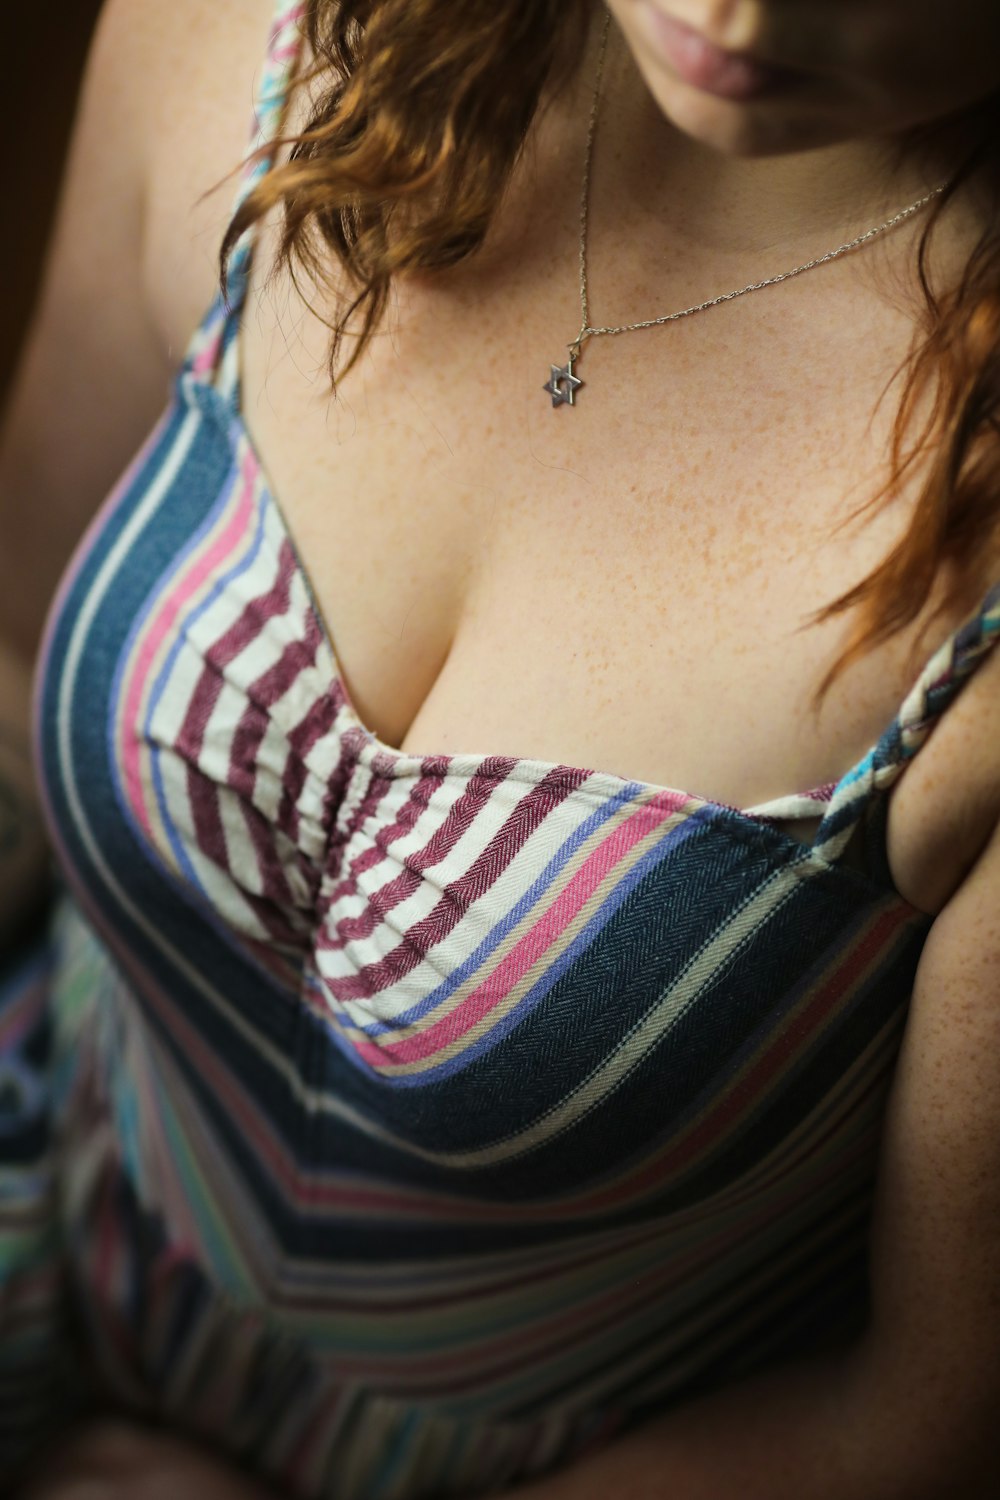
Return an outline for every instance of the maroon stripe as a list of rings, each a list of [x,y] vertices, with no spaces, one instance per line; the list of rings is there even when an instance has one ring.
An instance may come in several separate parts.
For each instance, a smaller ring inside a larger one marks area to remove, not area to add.
[[[282,909],[295,908],[299,906],[292,893],[277,843],[278,838],[272,825],[251,805],[241,799],[239,806],[256,858],[262,897]]]
[[[391,910],[409,898],[422,883],[424,872],[445,857],[472,825],[479,814],[489,802],[498,784],[496,777],[483,778],[478,775],[470,779],[468,785],[423,849],[405,857],[403,870],[376,892],[365,893],[365,911],[358,916],[345,918],[337,924],[337,939],[322,942],[325,951],[338,951],[348,942],[368,937]],[[380,847],[381,830],[375,841],[375,847],[366,851],[373,866],[386,856]],[[341,893],[350,894],[350,885],[345,880]]]
[[[282,782],[282,792],[276,818],[276,825],[293,843],[297,843],[300,836],[300,817],[298,803],[305,783],[307,771],[302,761],[290,755],[286,760]]]
[[[218,788],[194,766],[188,766],[186,780],[194,832],[199,849],[221,869],[227,871],[229,867],[228,852],[219,805]]]
[[[194,690],[175,747],[194,762],[200,757],[206,728],[222,689],[224,678],[223,669],[258,636],[268,621],[276,615],[287,611],[289,600],[289,582],[295,567],[294,555],[287,546],[282,546],[279,576],[273,588],[266,594],[248,603],[238,620],[203,654],[204,666]],[[267,724],[249,708],[241,720],[230,753],[230,772],[235,765],[243,768],[241,788],[247,796],[252,794],[253,776],[247,769],[253,766]]]
[[[326,694],[313,704],[306,716],[288,737],[290,752],[285,764],[282,794],[277,814],[277,825],[295,843],[300,835],[299,801],[309,773],[306,757],[318,741],[329,732],[335,722],[338,706],[333,694]]]
[[[250,939],[256,949],[267,952],[269,945],[273,945],[273,949],[285,955],[293,954],[300,959],[308,953],[310,924],[304,916],[297,922],[290,919],[297,915],[294,906],[283,912],[266,900],[240,888],[241,896],[260,923],[267,935],[266,941],[254,938]],[[300,982],[297,971],[293,981],[285,974],[286,986],[294,991]],[[265,967],[272,967],[267,961]]]
[[[247,693],[248,705],[233,736],[227,780],[250,800],[254,799],[260,747],[266,735],[270,720],[268,710],[274,700],[268,701],[269,685],[262,700],[259,684],[273,671],[273,667],[251,684]],[[283,775],[284,787],[278,814],[278,823],[293,841],[297,840],[299,831],[297,803],[305,778],[304,768],[294,767],[294,762],[290,756],[286,761]],[[322,641],[311,609],[305,620],[305,638],[308,643],[308,655],[299,657],[299,672],[315,665],[316,651]],[[288,647],[277,665],[280,669],[287,665]],[[294,676],[286,678],[283,692],[291,687]],[[302,643],[296,642],[293,648],[301,653]],[[290,749],[294,749],[289,735]],[[321,706],[327,700],[319,699]]]
[[[269,721],[265,712],[255,703],[249,701],[232,736],[227,774],[227,784],[236,792],[248,800],[253,800],[256,787],[260,746],[266,734]]]
[[[405,804],[394,822],[378,829],[371,844],[365,846],[351,862],[348,872],[338,885],[330,890],[326,898],[327,906],[332,907],[356,893],[359,878],[368,873],[389,857],[392,844],[410,833],[427,808],[434,793],[441,787],[445,778],[439,775],[422,777],[413,787]],[[340,939],[327,945],[331,950],[343,947],[342,938],[368,935],[359,924],[364,924],[367,919],[363,916],[338,924]],[[374,927],[374,915],[369,930]]]
[[[546,1253],[551,1246],[544,1246],[542,1263],[522,1261],[515,1272],[488,1274],[457,1294],[447,1283],[418,1284],[405,1297],[387,1295],[377,1284],[355,1289],[348,1295],[337,1289],[336,1277],[329,1290],[322,1275],[323,1267],[309,1266],[310,1277],[298,1273],[294,1282],[283,1285],[278,1302],[285,1308],[307,1307],[320,1301],[325,1312],[331,1315],[363,1312],[364,1316],[404,1316],[423,1313],[445,1312],[470,1301],[484,1301],[548,1283],[559,1283],[564,1277],[600,1265],[607,1259],[606,1246],[567,1253],[557,1259]],[[422,1198],[415,1198],[404,1214],[379,1212],[380,1204],[376,1201],[364,1219],[373,1226],[397,1228],[409,1222],[423,1224],[430,1220],[439,1228],[443,1218],[440,1213],[424,1214]],[[643,1224],[637,1230],[619,1230],[614,1238],[616,1254],[639,1251],[663,1237],[663,1226]],[[342,1216],[347,1222],[364,1212],[350,1191],[345,1189]],[[516,1204],[496,1205],[507,1213],[495,1212],[492,1221],[511,1224]],[[489,1218],[453,1213],[451,1217],[457,1229],[471,1222],[491,1222]],[[309,1214],[317,1206],[309,1190],[298,1192],[295,1200]]]
[[[222,689],[223,680],[213,667],[204,666],[192,694],[181,727],[174,744],[174,749],[185,759],[196,764],[200,757],[203,746],[205,731]]]
[[[332,830],[326,858],[328,883],[337,878],[344,850],[348,847],[365,821],[375,813],[379,805],[393,785],[392,779],[373,770],[364,795],[345,824]],[[338,802],[331,807],[340,805],[346,793],[346,784],[354,769],[352,747],[345,742],[338,774],[344,779]],[[331,898],[327,897],[324,903],[328,905]]]
[[[288,737],[293,750],[298,757],[305,760],[318,742],[329,733],[344,702],[344,696],[339,682],[335,682],[331,691],[324,694],[313,702],[305,716],[290,733]]]
[[[219,800],[219,789],[193,767],[187,767],[187,783],[193,826],[198,847],[227,877],[260,922],[272,940],[302,950],[304,936],[273,903],[244,888],[235,878],[230,864]]]
[[[278,573],[270,589],[248,601],[238,617],[205,653],[207,659],[220,668],[227,666],[261,635],[266,625],[276,617],[288,613],[290,605],[291,581],[296,571],[296,562],[293,551],[285,540],[281,545],[278,558]]]
[[[338,764],[328,779],[323,799],[322,826],[327,831],[327,842],[323,860],[325,875],[329,881],[335,878],[350,834],[338,828],[338,814],[344,803],[349,783],[356,768],[356,749],[352,732],[348,731],[339,737],[340,752]],[[387,789],[384,781],[381,788],[382,793]]]
[[[586,780],[590,772],[558,766],[528,792],[463,878],[447,886],[433,911],[407,932],[397,947],[376,963],[367,966],[351,977],[324,981],[337,1002],[370,998],[402,979],[422,961],[431,948],[450,933],[469,909],[494,883],[549,814]],[[322,932],[316,943],[317,956],[330,944]],[[513,768],[517,761],[483,761],[483,767],[504,765]],[[499,778],[494,774],[491,780],[495,786]]]
[[[423,871],[446,856],[473,824],[476,817],[488,804],[499,783],[504,780],[516,764],[514,760],[496,758],[485,762],[467,784],[463,792],[422,850],[407,858],[404,870],[378,892],[365,896],[365,912],[357,918],[345,918],[337,924],[337,938],[322,936],[317,947],[325,951],[338,951],[350,940],[368,936],[387,912],[411,895],[420,885]],[[351,887],[347,886],[346,894],[351,894]]]
[[[311,611],[305,621],[305,629],[301,639],[288,642],[275,662],[250,684],[246,694],[264,708],[270,708],[286,694],[302,672],[315,666],[317,651],[323,643]]]

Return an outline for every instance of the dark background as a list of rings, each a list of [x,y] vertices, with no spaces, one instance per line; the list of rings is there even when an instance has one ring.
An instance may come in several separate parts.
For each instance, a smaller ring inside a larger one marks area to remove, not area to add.
[[[5,7],[4,24],[5,79],[0,105],[0,141],[2,145],[2,247],[0,265],[0,400],[4,394],[35,297],[87,48],[101,0],[61,0],[55,5],[36,2]]]

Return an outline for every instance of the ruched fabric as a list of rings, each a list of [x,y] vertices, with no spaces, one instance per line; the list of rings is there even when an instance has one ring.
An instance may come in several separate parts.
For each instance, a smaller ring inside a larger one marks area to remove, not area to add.
[[[0,990],[0,1378],[19,1391],[11,1437],[24,1447],[53,1390],[71,1391],[84,1356],[109,1401],[208,1436],[293,1495],[341,1500],[407,1500],[473,1492],[540,1472],[674,1402],[843,1330],[865,1316],[867,1235],[882,1117],[928,921],[893,889],[884,854],[888,791],[1000,634],[1000,590],[937,652],[878,745],[837,784],[746,811],[613,774],[499,755],[408,755],[380,742],[356,716],[300,560],[241,416],[237,341],[252,246],[246,243],[192,343],[163,417],[80,545],[52,610],[39,677],[37,747],[49,825],[67,890],[42,951],[19,955]],[[298,43],[298,13],[279,9],[255,121],[255,140],[274,137]],[[813,815],[814,842],[792,838],[786,823]]]

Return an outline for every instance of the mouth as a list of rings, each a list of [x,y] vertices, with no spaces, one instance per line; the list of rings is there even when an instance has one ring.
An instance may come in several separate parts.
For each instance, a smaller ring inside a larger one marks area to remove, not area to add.
[[[649,40],[681,81],[703,92],[738,102],[752,100],[781,91],[799,76],[791,70],[764,63],[748,54],[728,51],[718,47],[692,28],[666,15],[650,0],[642,0],[640,11]]]

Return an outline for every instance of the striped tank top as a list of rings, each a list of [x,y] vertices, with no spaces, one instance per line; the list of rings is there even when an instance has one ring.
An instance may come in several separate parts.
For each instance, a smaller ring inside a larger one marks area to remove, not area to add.
[[[237,339],[252,248],[245,242],[232,262],[228,301],[219,297],[195,334],[165,414],[81,543],[51,612],[37,689],[37,746],[48,823],[66,888],[43,950],[7,959],[0,995],[0,1403],[20,1443],[59,1391],[97,1382],[116,1406],[204,1435],[294,1496],[379,1500],[467,1494],[537,1474],[677,1401],[816,1344],[865,1317],[867,1239],[881,1123],[928,919],[893,889],[884,842],[890,788],[1000,635],[1000,590],[935,654],[878,744],[834,786],[746,811],[613,774],[496,755],[411,755],[382,744],[357,718],[289,533],[241,417]],[[284,4],[273,31],[254,130],[273,138],[297,47],[298,15]],[[809,814],[817,831],[810,845],[783,826]]]

